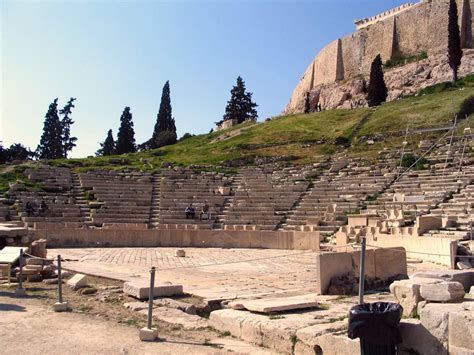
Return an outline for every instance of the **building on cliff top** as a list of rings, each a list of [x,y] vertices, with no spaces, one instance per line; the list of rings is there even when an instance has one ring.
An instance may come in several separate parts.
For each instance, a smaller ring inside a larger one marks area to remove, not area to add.
[[[302,97],[319,85],[329,84],[369,74],[371,63],[378,53],[384,62],[390,59],[408,57],[426,53],[429,57],[447,52],[448,30],[448,16],[449,0],[424,0],[417,3],[409,3],[370,18],[355,21],[357,31],[347,36],[334,41],[322,49],[308,67],[293,93],[290,101],[285,110],[286,115],[300,111]],[[463,48],[473,48],[473,32],[472,9],[474,9],[474,0],[456,0],[458,7],[458,14],[461,38],[461,44]]]

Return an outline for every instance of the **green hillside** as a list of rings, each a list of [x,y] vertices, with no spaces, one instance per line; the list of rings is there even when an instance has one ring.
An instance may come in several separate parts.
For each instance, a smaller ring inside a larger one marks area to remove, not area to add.
[[[68,166],[83,170],[98,168],[120,169],[127,166],[139,169],[152,170],[166,166],[168,162],[175,166],[204,165],[237,165],[237,158],[251,164],[254,157],[276,157],[296,163],[303,163],[311,161],[318,155],[335,153],[346,149],[348,154],[370,156],[383,147],[400,146],[401,139],[408,123],[410,129],[445,126],[451,123],[454,116],[459,110],[461,103],[468,97],[474,95],[474,75],[461,80],[454,88],[449,84],[440,84],[425,90],[423,94],[384,104],[374,109],[364,108],[349,110],[331,110],[320,112],[279,117],[266,122],[255,124],[245,123],[226,130],[192,137],[173,145],[150,151],[119,156],[61,160],[52,161],[51,164]],[[373,145],[368,146],[363,137],[372,137],[377,135],[384,135]],[[418,134],[417,142],[423,137]]]

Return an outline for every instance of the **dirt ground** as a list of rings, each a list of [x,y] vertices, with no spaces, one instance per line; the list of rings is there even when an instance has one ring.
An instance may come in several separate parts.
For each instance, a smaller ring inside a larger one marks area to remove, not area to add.
[[[27,296],[20,298],[14,296],[14,287],[0,286],[0,337],[1,341],[0,354],[11,354],[15,353],[34,354],[145,354],[151,353],[170,354],[225,354],[229,353],[250,354],[258,353],[265,354],[271,353],[263,349],[252,346],[210,329],[196,331],[182,330],[179,326],[162,322],[154,325],[159,328],[159,340],[152,343],[141,342],[138,337],[138,330],[146,324],[145,316],[122,307],[124,302],[133,301],[119,291],[122,286],[121,282],[97,278],[91,278],[89,283],[99,290],[95,295],[81,295],[67,287],[63,287],[65,300],[71,305],[71,311],[62,313],[53,312],[52,307],[57,297],[57,285],[46,285],[42,283],[25,283],[24,286],[27,290]],[[195,299],[181,299],[190,302],[196,302]]]

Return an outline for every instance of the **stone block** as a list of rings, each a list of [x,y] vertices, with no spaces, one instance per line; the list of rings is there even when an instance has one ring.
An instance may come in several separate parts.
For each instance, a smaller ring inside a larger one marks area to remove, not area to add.
[[[260,299],[252,300],[243,300],[239,302],[244,308],[250,311],[264,313],[269,313],[286,311],[300,309],[317,307],[318,303],[315,295],[302,295],[298,296],[275,298]]]
[[[352,257],[350,253],[339,252],[337,253],[323,253],[316,255],[316,279],[319,281],[316,286],[316,294],[325,294],[329,286],[332,277],[341,276],[349,273],[353,273]]]
[[[420,319],[421,323],[426,329],[430,333],[440,342],[445,349],[449,348],[448,347],[448,337],[449,315],[451,312],[455,312],[461,310],[462,308],[461,304],[449,304],[431,303],[427,303],[424,307],[420,307],[419,312]]]
[[[296,331],[295,327],[289,326],[270,320],[265,320],[260,322],[260,330],[262,337],[262,346],[275,349],[279,352],[284,353],[292,353],[293,345],[292,339],[294,339]]]
[[[424,327],[420,320],[414,319],[403,319],[399,326],[403,341],[399,348],[402,352],[409,353],[414,353],[415,351],[420,354],[434,354],[447,355],[447,350],[443,346],[443,344]]]
[[[78,289],[84,287],[88,286],[87,285],[88,279],[87,281],[87,276],[82,274],[77,274],[67,281],[67,285],[74,289]]]
[[[40,265],[34,264],[36,265],[26,265],[23,270],[26,271],[30,271],[30,270],[34,271],[38,273],[42,271],[43,267],[44,266]]]
[[[449,315],[448,337],[450,354],[474,354],[474,312],[471,310],[464,310],[457,312],[451,312]]]
[[[44,262],[43,259],[32,258],[28,258],[27,260],[26,258],[26,264],[27,266],[34,265],[43,265]]]
[[[223,310],[218,310],[211,313],[209,318],[211,326],[215,329],[221,332],[230,332],[234,337],[241,338],[242,332],[241,325],[245,318],[246,313],[241,311],[229,309],[221,309]]]
[[[175,256],[178,257],[185,257],[186,255],[185,250],[181,249],[177,249],[175,253]]]
[[[316,340],[320,349],[322,354],[327,355],[338,355],[342,354],[347,355],[360,355],[360,343],[359,339],[352,339],[348,338],[346,334],[342,335],[334,334],[326,334],[317,338]]]
[[[56,302],[53,306],[54,313],[55,312],[63,312],[68,311],[68,303],[66,302]]]
[[[447,281],[456,281],[461,283],[464,287],[465,292],[469,292],[470,287],[474,285],[474,270],[436,270],[430,271],[420,272],[413,274],[412,278],[426,278],[439,279]]]
[[[139,337],[141,341],[148,341],[148,342],[156,340],[158,336],[158,332],[157,329],[153,328],[149,329],[145,327],[145,328],[140,329],[139,333]]]
[[[135,281],[125,282],[123,288],[123,292],[131,296],[139,299],[144,300],[148,299],[150,290],[149,283],[145,280],[142,281],[139,280]],[[154,285],[153,297],[164,297],[183,294],[183,285],[162,284]]]
[[[263,335],[261,329],[261,319],[258,319],[256,316],[246,312],[244,319],[241,324],[241,336],[242,340],[261,346],[263,346]]]
[[[444,302],[460,300],[464,297],[465,293],[463,285],[461,283],[453,281],[443,281],[439,283],[425,283],[421,285],[420,290],[420,294],[422,298],[428,301]]]
[[[386,280],[394,276],[399,275],[406,275],[408,274],[407,270],[406,253],[405,249],[401,247],[397,248],[391,248],[375,249],[374,253],[375,265],[375,276],[382,280]]]
[[[399,304],[403,307],[403,315],[408,316],[413,315],[416,311],[419,302],[423,300],[420,291],[421,284],[425,283],[430,284],[436,284],[441,282],[440,280],[426,279],[408,279],[406,280],[401,280],[393,282],[390,286],[390,291]]]

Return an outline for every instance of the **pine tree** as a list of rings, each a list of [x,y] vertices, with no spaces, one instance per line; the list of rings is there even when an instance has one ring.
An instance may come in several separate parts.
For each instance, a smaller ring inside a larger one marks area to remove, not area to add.
[[[62,132],[62,126],[59,117],[57,108],[58,104],[58,99],[56,98],[50,105],[47,113],[46,113],[43,130],[43,133],[41,137],[40,143],[37,148],[37,154],[40,159],[55,159],[63,157]]]
[[[231,93],[231,99],[227,103],[226,110],[222,120],[236,120],[238,124],[248,120],[256,120],[258,116],[256,109],[255,109],[258,105],[252,101],[252,92],[246,92],[245,83],[240,76],[237,79],[237,85],[232,88]]]
[[[106,156],[113,155],[115,152],[115,143],[112,132],[112,129],[109,129],[107,136],[104,142],[100,144],[100,149],[96,152],[96,156]]]
[[[461,44],[460,33],[458,22],[458,14],[457,5],[455,0],[450,0],[448,14],[448,54],[449,64],[453,72],[453,81],[456,81],[458,78],[458,69],[461,64],[461,60],[463,53],[461,48]]]
[[[132,115],[130,111],[130,107],[125,107],[120,119],[121,123],[117,136],[116,149],[115,153],[118,154],[131,153],[136,151],[136,147],[135,142]]]
[[[162,91],[162,94],[160,106],[152,137],[148,144],[150,148],[157,148],[164,145],[174,144],[177,140],[175,121],[172,115],[172,111],[170,95],[170,88],[169,81],[166,81]]]
[[[69,151],[71,151],[76,145],[77,137],[70,137],[70,127],[74,122],[69,116],[72,112],[72,108],[75,108],[74,101],[77,99],[71,97],[64,108],[58,112],[63,116],[61,121],[62,131],[62,139],[63,157],[66,158]]]
[[[387,96],[388,92],[384,79],[384,73],[383,73],[381,56],[377,55],[373,61],[371,65],[370,80],[369,82],[367,99],[369,107],[377,106],[386,101]]]

